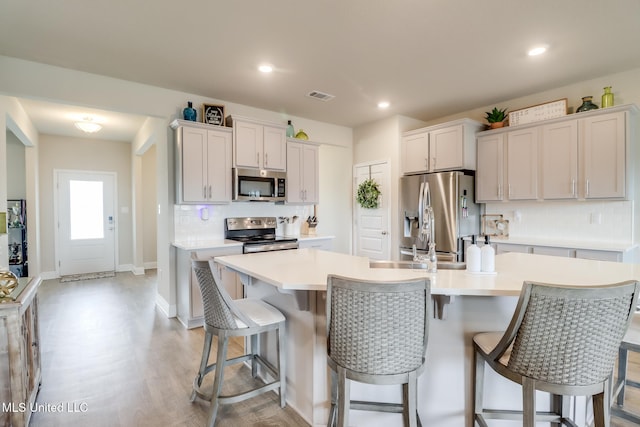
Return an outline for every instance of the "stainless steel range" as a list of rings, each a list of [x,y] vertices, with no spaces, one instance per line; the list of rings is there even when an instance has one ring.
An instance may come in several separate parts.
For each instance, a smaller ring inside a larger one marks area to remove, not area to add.
[[[243,242],[243,253],[251,253],[294,249],[298,249],[298,240],[294,238],[276,236],[277,220],[275,217],[246,217],[244,218],[227,218],[225,221],[225,238],[231,240]]]

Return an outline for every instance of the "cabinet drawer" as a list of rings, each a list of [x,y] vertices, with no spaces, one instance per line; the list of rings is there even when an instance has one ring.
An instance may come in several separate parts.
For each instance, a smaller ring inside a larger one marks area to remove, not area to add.
[[[580,258],[584,259],[605,261],[622,262],[622,252],[610,251],[594,250],[576,249],[576,258]]]
[[[527,245],[509,244],[502,243],[498,243],[496,253],[499,254],[512,252],[521,253],[531,253],[531,247]]]
[[[575,257],[575,250],[568,248],[549,247],[537,246],[532,247],[532,253],[535,254],[555,256],[564,257]]]

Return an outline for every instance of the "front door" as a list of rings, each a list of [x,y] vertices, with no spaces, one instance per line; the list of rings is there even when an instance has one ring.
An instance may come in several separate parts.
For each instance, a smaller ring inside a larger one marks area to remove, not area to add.
[[[388,162],[376,162],[374,163],[361,164],[354,166],[354,190],[355,254],[359,256],[365,256],[371,259],[384,260],[390,259],[390,236],[389,232],[390,210],[390,175]],[[364,181],[370,178],[374,179],[378,185],[381,193],[378,207],[373,209],[363,208],[355,201],[358,187]]]
[[[56,171],[56,177],[57,234],[56,238],[58,273],[62,276],[115,271],[115,233],[116,226],[114,213],[116,173],[100,172],[66,171]]]

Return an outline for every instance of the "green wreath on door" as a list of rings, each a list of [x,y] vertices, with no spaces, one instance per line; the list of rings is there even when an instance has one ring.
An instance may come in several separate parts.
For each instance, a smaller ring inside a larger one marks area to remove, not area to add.
[[[379,189],[378,185],[373,179],[369,178],[361,183],[358,187],[356,199],[359,204],[364,208],[369,209],[373,209],[378,208],[379,204],[379,197],[381,193]]]

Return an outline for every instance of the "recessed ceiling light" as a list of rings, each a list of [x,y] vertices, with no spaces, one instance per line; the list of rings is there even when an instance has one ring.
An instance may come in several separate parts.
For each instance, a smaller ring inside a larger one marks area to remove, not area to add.
[[[273,66],[268,64],[263,64],[258,67],[258,68],[260,72],[265,73],[271,73],[273,70]]]
[[[547,48],[546,46],[538,46],[529,50],[528,53],[529,56],[535,56],[540,55],[546,52]]]
[[[377,104],[378,108],[383,109],[385,109],[389,107],[390,105],[391,104],[387,101],[382,101]]]
[[[75,127],[87,133],[93,133],[98,131],[103,127],[98,123],[92,118],[92,117],[88,116],[83,118],[83,120],[78,122],[74,123]]]

